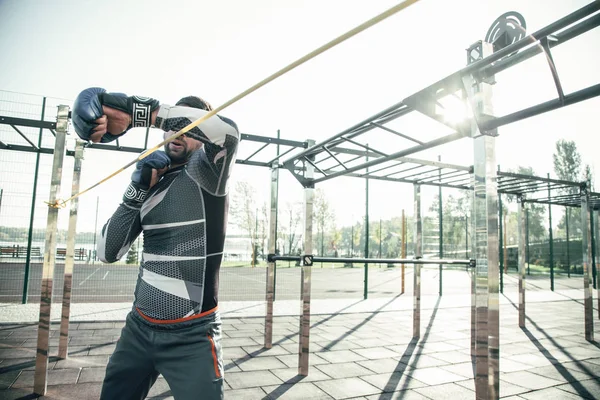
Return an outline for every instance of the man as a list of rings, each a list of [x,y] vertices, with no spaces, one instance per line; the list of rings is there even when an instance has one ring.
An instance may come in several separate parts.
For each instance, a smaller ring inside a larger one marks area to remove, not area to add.
[[[227,182],[235,159],[239,136],[236,124],[229,119],[215,115],[165,146],[165,152],[157,151],[137,163],[131,182],[123,197],[123,201],[102,229],[98,247],[98,256],[104,262],[115,262],[125,254],[140,233],[144,234],[144,249],[136,286],[133,308],[128,316],[115,350],[109,360],[101,394],[101,400],[144,399],[160,373],[164,376],[176,400],[223,399],[223,361],[221,343],[221,322],[218,309],[218,282],[227,222],[228,204]],[[73,122],[79,137],[96,142],[107,142],[115,139],[134,126],[154,126],[163,130],[165,139],[209,112],[212,106],[200,98],[191,96],[182,99],[172,108],[153,99],[106,93],[105,89],[91,88],[83,91],[76,100],[73,111]]]

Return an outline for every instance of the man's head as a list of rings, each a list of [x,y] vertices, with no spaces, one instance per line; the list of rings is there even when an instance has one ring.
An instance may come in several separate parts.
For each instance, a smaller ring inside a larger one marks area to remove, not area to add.
[[[202,142],[185,134],[165,145],[165,151],[172,161],[171,165],[176,166],[184,164],[188,161],[192,154],[203,146]],[[201,109],[207,111],[211,111],[212,109],[211,105],[206,101],[196,96],[186,96],[179,100],[175,105],[178,106],[188,107]],[[165,139],[169,136],[165,133]]]

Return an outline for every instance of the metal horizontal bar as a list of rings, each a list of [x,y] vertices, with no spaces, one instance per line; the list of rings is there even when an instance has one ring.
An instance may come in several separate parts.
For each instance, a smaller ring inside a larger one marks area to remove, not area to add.
[[[257,150],[245,159],[244,161],[249,161],[250,159],[261,151],[269,145],[269,143],[266,143]]]
[[[47,154],[53,154],[55,149],[49,148],[34,148],[29,146],[9,144],[5,144],[0,142],[0,147],[5,150],[10,150],[26,152],[34,153]],[[70,150],[66,150],[66,155],[70,156],[74,156],[74,151]]]
[[[302,148],[307,148],[308,144],[307,142],[302,142],[284,139],[263,136],[248,134],[240,134],[241,141],[246,140],[256,142],[260,142],[270,144],[276,144],[295,147]]]
[[[469,265],[473,262],[470,260],[461,260],[443,259],[435,260],[413,259],[392,259],[370,258],[352,258],[318,257],[313,257],[313,263],[318,262],[329,262],[336,263],[340,262],[349,263],[380,263],[414,264],[451,265]],[[303,256],[285,256],[269,255],[269,259],[275,261],[301,261]]]
[[[501,126],[505,125],[528,118],[550,111],[570,105],[596,97],[600,95],[600,83],[578,91],[577,91],[565,96],[563,101],[559,98],[541,103],[531,107],[500,117],[483,122],[480,128],[483,131],[490,131]]]
[[[50,122],[35,120],[31,120],[27,119],[10,117],[6,116],[0,116],[0,124],[16,125],[23,127],[30,127],[48,129],[56,129],[56,122]]]
[[[17,132],[18,132],[21,137],[30,144],[30,146],[36,149],[38,148],[29,138],[15,126],[11,124],[10,126]]]
[[[521,179],[531,182],[540,182],[553,183],[576,187],[580,187],[581,183],[569,181],[550,178],[546,178],[537,176],[514,173],[510,172],[498,171],[497,174],[499,178],[506,177]],[[501,178],[499,181],[499,186],[501,183]]]
[[[425,142],[420,141],[409,136],[396,131],[383,125],[373,122],[371,122],[371,124],[376,126],[379,128],[394,134],[405,139],[412,141],[419,144],[423,144]]]
[[[379,180],[383,181],[392,182],[412,184],[417,184],[426,186],[443,187],[458,189],[463,190],[471,190],[471,187],[463,185],[455,185],[450,182],[441,182],[443,183],[435,182],[419,182],[412,180],[406,180],[399,178],[395,178],[386,176],[368,175],[369,179]],[[366,178],[363,174],[354,173],[350,173],[345,176],[361,178]]]
[[[312,181],[315,183],[321,182],[330,179],[352,172],[356,171],[380,164],[389,160],[396,159],[417,152],[431,148],[460,139],[464,137],[463,133],[456,132],[428,142],[423,145],[414,146],[404,150],[397,152],[386,157],[382,157],[348,169],[347,171],[342,171],[330,174],[326,177],[319,178]]]

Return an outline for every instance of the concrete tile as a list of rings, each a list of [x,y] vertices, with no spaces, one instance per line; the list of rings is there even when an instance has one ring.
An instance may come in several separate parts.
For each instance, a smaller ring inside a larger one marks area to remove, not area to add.
[[[82,368],[79,378],[77,383],[96,382],[103,382],[105,376],[106,368],[104,367],[89,367],[87,368]]]
[[[541,355],[534,353],[529,353],[527,354],[519,354],[510,356],[506,358],[508,360],[533,366],[534,367],[542,367],[551,366],[553,363],[545,357]]]
[[[600,399],[600,380],[596,379],[587,380],[556,386],[556,388],[588,399]]]
[[[53,369],[79,368],[94,367],[107,367],[109,355],[97,355],[95,356],[73,356],[66,359],[57,361]]]
[[[576,381],[589,379],[595,377],[572,369],[565,368],[562,364],[554,364],[554,365],[545,367],[528,369],[528,371],[541,376],[559,381],[566,382],[572,382]]]
[[[461,386],[451,383],[447,384],[437,385],[433,386],[417,388],[414,391],[423,395],[430,398],[438,400],[471,399],[475,399],[475,392]]]
[[[465,363],[460,363],[442,366],[438,367],[444,370],[464,377],[464,378],[468,378],[472,379],[474,378],[474,374],[473,370],[474,366],[470,361]]]
[[[254,346],[263,344],[249,337],[231,338],[224,338],[226,337],[222,338],[222,345],[225,350],[228,346],[229,347]]]
[[[422,355],[413,353],[408,362],[408,366],[412,368],[427,368],[447,365],[450,363],[437,359],[432,356],[428,355]]]
[[[14,371],[9,371],[1,373],[0,374],[0,390],[2,390],[6,389],[12,385],[12,384],[17,378],[21,372],[20,370],[12,370]]]
[[[331,377],[322,372],[315,366],[314,369],[311,365],[310,371],[308,376],[302,376],[298,374],[298,368],[292,368],[272,369],[269,371],[280,379],[285,383],[310,382],[323,380],[327,380],[331,379]]]
[[[292,354],[286,355],[276,356],[278,360],[285,364],[286,367],[298,367],[298,354]],[[314,365],[326,364],[330,362],[320,357],[320,353],[310,353],[309,356],[309,365],[313,366]]]
[[[538,375],[532,373],[527,371],[516,371],[518,372],[513,372],[502,374],[500,378],[502,380],[528,389],[533,390],[541,389],[557,385],[563,383],[557,380],[548,378]]]
[[[112,355],[116,347],[116,343],[112,343],[112,344],[99,345],[91,347],[88,353],[88,355],[92,356],[97,355]]]
[[[391,392],[412,389],[427,386],[426,384],[403,372],[394,372],[392,373],[384,373],[362,376],[360,378],[381,390],[383,392]]]
[[[368,359],[360,355],[353,351],[347,350],[340,350],[338,351],[331,351],[321,352],[315,353],[320,357],[330,363],[339,363],[359,361],[364,361]]]
[[[170,388],[166,380],[160,375],[150,390],[147,397],[156,397],[160,396],[161,399],[167,396],[172,396],[172,393],[170,392]]]
[[[373,395],[380,393],[379,389],[359,378],[346,378],[342,379],[336,379],[325,381],[314,382],[315,385],[335,399],[344,399],[354,397]]]
[[[460,351],[448,351],[444,352],[437,352],[429,355],[432,357],[446,362],[451,364],[467,362],[471,362],[471,358],[470,354],[466,354]]]
[[[349,363],[323,364],[314,367],[332,378],[335,379],[353,377],[372,374],[372,371],[356,363],[351,362]]]
[[[400,362],[395,359],[383,359],[381,360],[374,360],[362,361],[356,362],[360,365],[376,373],[390,373],[396,371],[404,371],[407,369],[407,365]]]
[[[80,372],[78,368],[76,369],[48,370],[48,375],[47,382],[48,386],[53,385],[67,385],[76,383]],[[13,384],[12,387],[17,388],[33,388],[35,371],[22,371],[22,372]]]
[[[273,345],[271,349],[265,349],[264,346],[242,346],[241,348],[248,354],[254,357],[270,356],[287,355],[291,353],[281,346],[277,345]],[[296,353],[297,355],[297,348]]]
[[[464,380],[464,377],[444,370],[438,367],[431,367],[429,368],[424,368],[407,371],[407,374],[414,378],[427,384],[428,385],[437,385],[459,381]]]
[[[551,388],[543,389],[542,390],[519,394],[520,398],[530,400],[577,400],[583,398],[579,396],[557,388],[556,386]]]
[[[263,386],[262,388],[267,394],[266,399],[299,400],[311,399],[319,400],[321,399],[326,400],[330,400],[331,397],[312,383],[306,382],[308,383],[300,382],[302,383],[288,384],[283,384],[276,386]]]
[[[368,400],[432,400],[413,390],[404,390],[400,391],[391,393],[384,393],[380,395],[368,396],[364,397]]]
[[[364,349],[358,349],[352,350],[356,353],[362,356],[367,359],[374,360],[379,359],[383,359],[397,357],[402,356],[396,352],[386,348],[366,348]]]
[[[266,396],[265,391],[260,388],[248,388],[250,389],[227,390],[224,391],[224,396],[226,399],[245,400],[264,400]]]
[[[600,365],[586,361],[576,361],[574,362],[562,363],[561,365],[567,369],[577,371],[587,375],[591,377],[595,377],[600,376]]]
[[[232,389],[239,389],[254,388],[264,386],[269,386],[282,384],[284,382],[269,371],[252,371],[250,372],[233,372],[225,374],[225,381],[229,384]]]
[[[265,370],[279,368],[284,368],[287,366],[274,356],[266,356],[264,357],[258,357],[235,360],[236,365],[243,371],[252,371]]]

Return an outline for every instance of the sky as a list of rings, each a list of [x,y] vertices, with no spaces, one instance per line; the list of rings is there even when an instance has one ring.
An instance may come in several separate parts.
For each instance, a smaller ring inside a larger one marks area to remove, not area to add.
[[[43,2],[32,0],[0,0],[0,89],[8,99],[13,92],[73,100],[81,90],[94,85],[123,93],[154,97],[167,105],[186,95],[195,93],[217,107],[286,65],[397,3],[389,0],[312,0],[132,1],[105,0],[101,2],[82,0]],[[553,1],[551,8],[545,0],[422,0],[416,4],[304,64],[234,104],[221,113],[237,122],[241,132],[274,137],[280,129],[282,139],[322,141],[465,66],[467,46],[483,38],[493,21],[506,11],[518,11],[525,17],[528,32],[533,32],[591,2],[572,0]],[[538,175],[553,174],[552,155],[557,139],[575,140],[584,162],[593,166],[596,187],[600,187],[600,171],[598,114],[600,99],[595,99],[503,127],[497,139],[497,162],[504,171],[521,165],[532,167]],[[548,64],[539,56],[498,75],[494,91],[494,110],[500,115],[556,97]],[[566,93],[600,82],[600,52],[592,50],[600,44],[600,29],[596,29],[557,48],[553,53]],[[95,223],[102,224],[117,207],[130,176],[130,169],[81,197],[79,230],[92,230]],[[364,216],[364,179],[338,178],[320,184],[335,211],[339,225],[346,225]],[[370,219],[398,217],[403,209],[412,214],[412,185],[370,181]],[[82,188],[90,186],[135,158],[134,154],[87,150],[82,173]],[[469,138],[412,156],[471,166],[474,146]],[[256,188],[259,201],[269,197],[269,170],[237,165],[231,181],[250,181]],[[280,204],[302,201],[302,187],[286,170],[281,170]],[[2,165],[13,164],[14,174],[30,167],[33,159],[24,155],[9,155],[2,151]],[[239,152],[240,158],[252,153],[252,145],[242,141]],[[67,165],[62,197],[68,197],[71,189]],[[438,189],[424,188],[425,209]],[[23,217],[1,211],[0,218],[14,222]],[[139,144],[140,132],[131,131],[127,140]],[[98,221],[94,218],[97,197],[101,200]],[[423,128],[417,125],[410,127],[418,138]],[[42,180],[52,164],[46,160]],[[154,145],[160,141],[159,135],[153,135]]]

